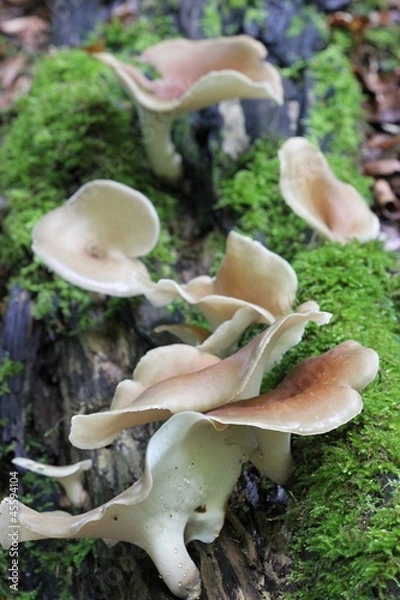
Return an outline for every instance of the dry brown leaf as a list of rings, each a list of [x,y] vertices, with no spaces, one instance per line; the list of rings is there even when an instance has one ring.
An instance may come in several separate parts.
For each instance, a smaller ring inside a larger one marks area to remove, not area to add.
[[[27,75],[23,74],[18,76],[14,83],[12,87],[7,90],[7,91],[0,94],[0,110],[6,109],[10,107],[14,102],[17,98],[25,94],[29,91],[31,84],[31,77]]]
[[[49,23],[45,20],[37,16],[31,16],[19,17],[6,20],[0,26],[0,32],[9,36],[14,36],[18,38],[25,49],[29,51],[35,51],[41,46],[46,39],[47,35],[46,35],[50,27]]]
[[[92,44],[83,46],[83,50],[89,54],[95,54],[93,53],[103,52],[105,49],[105,41],[103,38],[99,38]]]
[[[2,88],[6,90],[12,87],[17,78],[23,73],[27,65],[27,59],[23,54],[18,54],[18,55],[10,57],[4,60],[0,64],[0,83]]]
[[[366,145],[370,148],[378,148],[384,150],[389,150],[399,148],[400,151],[400,135],[376,134],[371,137],[368,141]]]
[[[364,166],[364,171],[366,175],[378,177],[387,176],[400,172],[400,161],[394,158],[389,158],[380,160],[367,162]]]

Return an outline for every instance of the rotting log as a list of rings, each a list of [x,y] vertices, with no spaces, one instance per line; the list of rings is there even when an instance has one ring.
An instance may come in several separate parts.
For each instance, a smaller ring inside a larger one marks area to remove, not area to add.
[[[73,414],[94,412],[108,407],[117,383],[131,374],[135,364],[150,345],[138,332],[132,320],[129,327],[116,324],[112,327],[100,325],[75,335],[46,335],[42,323],[31,318],[29,294],[17,287],[10,296],[2,331],[3,349],[11,358],[22,362],[24,369],[10,380],[11,391],[2,398],[0,415],[6,422],[2,432],[3,441],[12,449],[3,463],[3,474],[12,469],[11,458],[15,455],[27,454],[35,460],[42,459],[60,465],[90,457],[94,467],[86,474],[85,485],[90,497],[90,508],[102,504],[133,483],[142,473],[144,455],[148,441],[158,424],[132,428],[121,433],[111,446],[90,452],[78,450],[68,442],[70,420]],[[193,541],[188,548],[201,573],[203,588],[201,600],[258,600],[279,597],[279,573],[289,565],[279,559],[272,545],[279,539],[276,528],[267,513],[274,504],[261,497],[258,478],[253,471],[243,476],[229,502],[226,522],[219,538],[212,545]],[[109,545],[98,539],[95,554],[89,553],[78,567],[70,567],[69,590],[74,598],[93,600],[116,598],[120,600],[173,600],[173,596],[162,582],[150,558],[140,548],[124,543]],[[19,589],[25,592],[39,587],[42,600],[56,600],[65,589],[65,580],[61,581],[61,574],[54,571],[38,558],[39,553],[60,552],[67,545],[74,542],[46,540],[34,543],[35,555],[31,561],[29,548],[21,544],[20,553],[24,566]],[[42,502],[53,503],[53,509],[72,510],[60,490],[60,495],[44,496]],[[32,493],[21,474],[20,493]],[[44,510],[35,503],[34,508]]]

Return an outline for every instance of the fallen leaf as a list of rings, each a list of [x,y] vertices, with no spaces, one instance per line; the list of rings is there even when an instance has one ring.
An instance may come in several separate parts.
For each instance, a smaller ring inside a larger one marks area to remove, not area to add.
[[[367,142],[367,147],[372,148],[378,148],[384,150],[389,150],[399,148],[400,151],[400,135],[376,134],[371,137]]]
[[[364,173],[367,175],[376,177],[387,176],[400,172],[400,161],[394,158],[389,158],[371,162],[367,162],[364,166]]]
[[[47,37],[46,35],[50,27],[49,23],[40,17],[32,15],[34,16],[29,16],[19,17],[7,20],[0,24],[0,32],[9,36],[16,36],[21,42],[24,48],[29,51],[37,50],[43,43]]]
[[[11,87],[19,75],[23,73],[27,65],[27,59],[23,54],[19,54],[8,58],[4,60],[0,63],[0,83],[3,89],[7,90]]]

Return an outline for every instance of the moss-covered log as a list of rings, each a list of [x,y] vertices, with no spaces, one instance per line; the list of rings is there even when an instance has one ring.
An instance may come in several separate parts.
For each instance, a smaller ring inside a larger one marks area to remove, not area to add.
[[[130,375],[139,358],[158,341],[151,329],[160,319],[196,320],[195,311],[181,305],[161,314],[139,301],[107,299],[77,290],[46,271],[30,252],[30,230],[39,216],[71,195],[82,184],[97,177],[117,179],[149,195],[160,215],[163,230],[158,248],[145,260],[153,276],[185,279],[219,265],[224,243],[223,233],[232,227],[258,239],[293,263],[300,281],[298,303],[312,298],[333,315],[331,324],[315,331],[311,328],[303,340],[264,381],[264,389],[276,384],[294,363],[351,338],[375,349],[381,358],[380,375],[365,393],[365,411],[356,421],[329,435],[293,441],[296,471],[284,489],[270,484],[251,468],[245,470],[228,504],[226,524],[215,544],[190,543],[189,552],[200,569],[203,582],[202,600],[334,599],[393,600],[399,598],[400,460],[398,449],[399,423],[399,332],[397,319],[399,284],[397,259],[376,242],[363,246],[355,242],[345,246],[318,242],[306,226],[284,206],[278,187],[278,139],[258,140],[245,154],[234,160],[221,151],[220,115],[211,123],[207,115],[182,117],[175,129],[176,143],[187,163],[186,180],[175,190],[155,180],[145,160],[135,111],[110,73],[82,50],[60,50],[37,64],[31,93],[19,101],[17,112],[5,115],[0,160],[2,191],[10,204],[2,222],[4,236],[0,252],[11,290],[4,303],[2,332],[1,407],[2,440],[1,491],[7,493],[11,457],[20,453],[58,465],[91,456],[95,466],[85,479],[92,507],[109,499],[141,476],[146,445],[156,426],[137,427],[120,434],[113,446],[83,454],[68,443],[70,418],[76,413],[97,411],[108,406],[117,382]],[[148,557],[141,549],[122,543],[111,546],[99,540],[61,541],[32,542],[20,545],[20,584],[18,596],[21,600],[107,599],[134,600],[173,600]],[[308,4],[300,16],[285,10],[283,16],[293,31],[284,38],[298,52],[301,45],[292,41],[312,13],[323,29],[311,51],[328,47],[314,56],[286,62],[278,43],[275,59],[290,83],[305,93],[292,99],[305,109],[297,129],[331,150],[330,158],[338,176],[354,184],[367,198],[369,181],[358,174],[357,154],[361,138],[358,122],[361,97],[347,54],[352,40],[340,38],[328,42],[323,14]],[[159,13],[150,19],[144,13],[130,29],[113,22],[103,31],[108,48],[126,58],[162,37],[176,35],[176,22],[188,36],[200,33],[183,1],[174,19]],[[248,28],[268,37],[263,3],[253,2],[250,10],[237,1],[233,11],[211,2],[192,3],[204,34],[236,33]],[[23,501],[39,510],[71,509],[58,486],[31,474],[20,475],[20,494]],[[4,578],[0,583],[0,596],[15,597]],[[1,570],[7,571],[7,553],[0,557]],[[314,94],[309,94],[309,81],[315,82]]]

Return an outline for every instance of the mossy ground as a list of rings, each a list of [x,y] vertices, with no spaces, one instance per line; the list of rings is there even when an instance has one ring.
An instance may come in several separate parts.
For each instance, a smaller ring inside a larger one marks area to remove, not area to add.
[[[285,526],[291,531],[288,552],[293,561],[290,583],[283,593],[285,599],[316,600],[320,598],[370,600],[374,598],[395,600],[400,594],[400,452],[399,448],[400,422],[399,402],[400,392],[398,359],[400,348],[398,315],[399,275],[398,257],[384,250],[379,241],[361,245],[355,241],[344,246],[312,238],[305,224],[288,210],[279,192],[279,162],[276,156],[279,140],[260,140],[234,165],[222,167],[224,175],[219,185],[219,208],[242,232],[263,240],[268,247],[289,259],[299,278],[298,303],[315,299],[322,309],[333,313],[331,323],[321,328],[310,326],[301,344],[290,352],[264,381],[264,388],[269,389],[281,380],[291,367],[308,356],[322,353],[347,339],[353,339],[376,350],[381,358],[379,376],[363,393],[365,406],[362,415],[349,425],[325,436],[295,439],[293,445],[297,467],[293,478],[287,489],[292,498],[285,516]],[[314,57],[307,65],[315,82],[313,107],[307,119],[307,137],[322,148],[337,176],[355,186],[367,201],[371,202],[371,180],[360,173],[359,154],[363,134],[360,114],[363,98],[347,52],[352,46],[351,38],[341,33],[336,36],[336,42]]]
[[[215,180],[219,213],[238,230],[264,241],[268,247],[291,261],[299,277],[298,302],[313,299],[334,315],[330,324],[318,329],[310,327],[302,343],[290,352],[265,382],[266,387],[279,381],[291,365],[311,354],[319,354],[350,337],[377,350],[382,362],[378,378],[362,393],[366,405],[361,416],[335,433],[313,438],[298,438],[293,442],[297,468],[288,490],[292,498],[284,522],[291,532],[287,552],[294,560],[289,588],[284,599],[393,599],[398,597],[399,547],[400,464],[398,441],[400,432],[398,359],[400,346],[395,304],[399,291],[396,260],[376,242],[362,246],[355,242],[344,246],[316,241],[304,223],[288,210],[279,193],[279,166],[276,154],[280,140],[259,140],[237,163],[218,165]],[[156,276],[169,275],[182,246],[175,216],[181,212],[177,191],[167,190],[153,177],[144,158],[134,110],[107,69],[81,50],[62,50],[38,62],[31,92],[18,103],[16,112],[6,117],[0,154],[0,176],[10,207],[4,223],[2,261],[12,274],[11,282],[18,282],[33,293],[36,317],[46,319],[50,326],[72,331],[88,325],[96,312],[91,296],[50,275],[30,254],[30,230],[37,219],[51,208],[58,205],[85,182],[98,177],[115,179],[142,190],[155,203],[164,227],[159,247],[148,259],[149,267]],[[309,138],[323,146],[337,175],[353,184],[368,200],[370,181],[360,175],[357,158],[362,135],[359,124],[362,97],[347,54],[352,41],[342,34],[307,66],[315,81],[315,101],[307,122]],[[153,20],[127,32],[116,23],[103,32],[108,48],[129,54],[157,41],[171,26],[164,19],[156,32]],[[80,564],[83,555],[92,548],[81,541],[68,556],[63,543],[65,570]],[[215,272],[223,245],[220,234],[211,234],[215,242]],[[108,301],[109,313],[114,319],[121,301]],[[299,65],[286,75],[298,76],[306,65]],[[38,549],[37,559],[47,564],[49,556]]]
[[[317,248],[300,252],[292,262],[300,281],[299,302],[314,298],[323,309],[333,314],[330,324],[309,330],[301,344],[287,355],[269,379],[268,385],[274,385],[292,365],[310,355],[317,355],[348,339],[354,339],[378,352],[380,359],[380,369],[377,379],[363,392],[364,406],[362,414],[350,424],[333,433],[313,438],[297,438],[294,442],[294,451],[297,467],[294,478],[288,488],[292,498],[286,517],[286,523],[292,533],[291,547],[294,564],[291,579],[296,589],[286,597],[312,600],[323,597],[368,600],[374,598],[391,599],[398,598],[400,557],[399,539],[400,533],[400,452],[398,442],[400,431],[398,362],[400,344],[397,314],[391,299],[394,288],[399,287],[398,277],[391,274],[397,269],[396,259],[383,250],[379,243],[360,244],[354,242],[345,246],[329,243]]]

